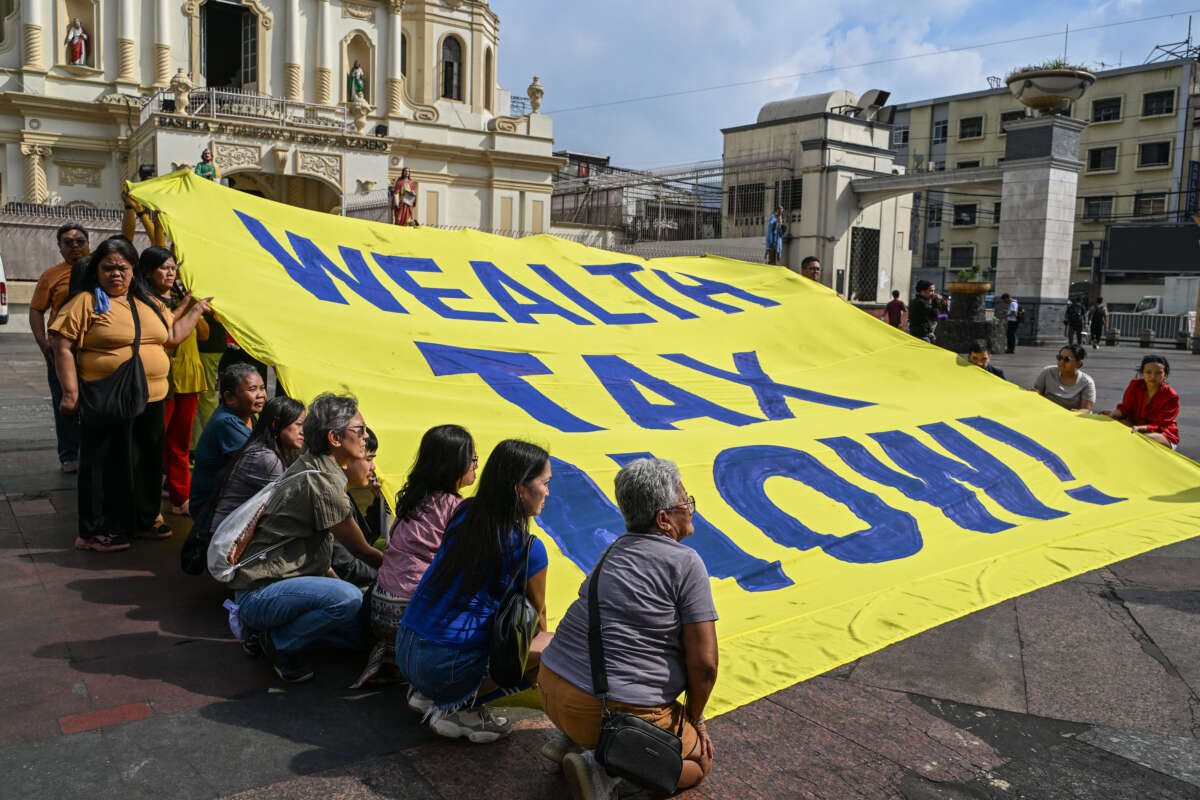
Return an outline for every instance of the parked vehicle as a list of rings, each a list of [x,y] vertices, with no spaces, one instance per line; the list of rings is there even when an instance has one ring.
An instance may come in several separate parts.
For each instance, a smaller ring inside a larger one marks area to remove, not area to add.
[[[1164,277],[1163,293],[1159,295],[1143,295],[1133,310],[1135,314],[1166,314],[1171,315],[1195,312],[1197,307],[1197,297],[1200,292],[1200,276],[1189,276],[1185,277]]]

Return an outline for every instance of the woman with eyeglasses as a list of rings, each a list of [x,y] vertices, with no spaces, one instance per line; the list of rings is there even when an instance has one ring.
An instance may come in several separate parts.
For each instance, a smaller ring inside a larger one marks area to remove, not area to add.
[[[1068,345],[1061,348],[1057,357],[1057,364],[1045,367],[1036,379],[1033,389],[1039,394],[1067,409],[1078,412],[1090,413],[1094,406],[1096,398],[1096,387],[1093,379],[1081,370],[1087,350],[1081,345]]]
[[[562,762],[566,775],[583,797],[608,798],[617,784],[596,761],[593,751],[598,740],[603,708],[593,689],[589,640],[589,589],[596,580],[610,710],[634,714],[680,737],[683,766],[676,785],[681,789],[697,785],[711,768],[714,747],[706,729],[703,712],[718,675],[718,648],[715,630],[716,614],[706,567],[697,552],[680,541],[693,533],[694,498],[688,496],[674,462],[645,457],[626,464],[615,477],[615,496],[628,531],[617,539],[581,586],[542,657],[538,683],[543,708],[561,733],[541,749],[546,758]],[[570,752],[576,744],[584,753]]]
[[[448,522],[462,500],[460,490],[475,483],[478,460],[473,439],[466,429],[458,425],[438,425],[426,431],[420,443],[416,459],[396,500],[396,519],[391,529],[387,548],[371,600],[371,625],[377,639],[366,668],[354,686],[360,686],[378,674],[384,665],[395,665],[394,644],[401,619],[412,595],[441,546]]]
[[[332,570],[332,542],[336,538],[358,559],[377,569],[382,564],[382,553],[368,544],[353,517],[353,504],[347,492],[347,475],[342,469],[355,459],[366,459],[366,426],[355,397],[325,393],[311,401],[303,425],[304,451],[283,474],[259,518],[252,537],[240,558],[241,567],[231,582],[242,624],[262,633],[262,647],[278,675],[285,681],[298,682],[311,678],[314,673],[301,651],[315,643],[364,650],[371,644],[360,588],[336,577]]]
[[[460,503],[446,527],[441,546],[413,592],[399,628],[395,646],[397,667],[410,680],[409,707],[424,714],[429,726],[439,735],[482,743],[493,742],[511,730],[508,718],[493,715],[486,702],[530,686],[537,673],[539,655],[552,635],[546,632],[545,598],[548,557],[544,543],[530,533],[530,518],[540,514],[548,497],[551,465],[548,453],[539,446],[512,438],[499,443],[488,457],[476,495]],[[514,587],[520,587],[541,617],[540,631],[533,641],[524,677],[514,686],[500,686],[489,676],[490,628],[497,612]]]

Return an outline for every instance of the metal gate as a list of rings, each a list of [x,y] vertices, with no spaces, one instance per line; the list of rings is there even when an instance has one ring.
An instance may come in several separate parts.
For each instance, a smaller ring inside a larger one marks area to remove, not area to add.
[[[851,231],[851,240],[849,286],[848,299],[853,302],[875,302],[877,298],[879,271],[880,243],[880,229],[853,227]]]

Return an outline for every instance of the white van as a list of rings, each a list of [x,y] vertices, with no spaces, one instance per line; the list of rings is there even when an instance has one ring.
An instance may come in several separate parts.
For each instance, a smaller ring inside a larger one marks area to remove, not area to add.
[[[7,324],[9,315],[6,278],[2,258],[0,258],[0,325]]]

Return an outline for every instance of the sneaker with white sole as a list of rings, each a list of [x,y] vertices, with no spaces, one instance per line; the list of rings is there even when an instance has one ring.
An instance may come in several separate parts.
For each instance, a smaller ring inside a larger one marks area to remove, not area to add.
[[[410,686],[407,695],[407,704],[410,710],[423,715],[427,714],[434,705],[434,701],[419,692]]]
[[[494,715],[486,705],[471,709],[465,709],[432,719],[429,724],[432,730],[444,737],[455,738],[466,737],[471,743],[488,743],[493,742],[507,735],[511,729],[511,724],[506,717]]]
[[[578,752],[578,745],[563,732],[556,728],[540,749],[541,755],[553,762],[561,764],[568,753]]]
[[[621,778],[610,776],[595,758],[594,751],[588,750],[581,753],[567,753],[562,762],[564,773],[575,800],[609,800],[614,797]]]

